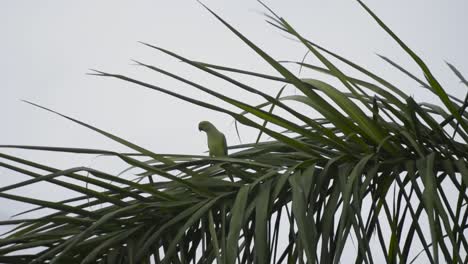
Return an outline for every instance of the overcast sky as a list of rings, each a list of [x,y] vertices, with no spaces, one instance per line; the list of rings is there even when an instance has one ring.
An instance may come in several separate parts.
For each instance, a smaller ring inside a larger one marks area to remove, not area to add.
[[[86,75],[92,69],[125,74],[201,99],[212,99],[183,85],[131,64],[131,58],[159,66],[205,84],[209,87],[251,102],[260,102],[259,98],[244,94],[161,53],[143,46],[137,41],[143,41],[166,48],[192,59],[266,73],[274,74],[273,70],[211,15],[197,1],[181,0],[125,1],[119,0],[43,1],[0,1],[0,116],[2,124],[0,131],[0,144],[12,144],[84,147],[120,150],[126,149],[94,132],[20,101],[26,99],[69,115],[160,153],[188,153],[199,154],[206,150],[206,140],[204,134],[198,132],[197,125],[200,120],[210,120],[226,133],[230,144],[237,144],[231,118],[125,82]],[[414,64],[358,4],[351,0],[289,0],[275,0],[266,2],[307,38],[331,49],[360,64],[368,67],[404,88],[408,93],[420,98],[426,98],[421,88],[377,57],[376,53],[385,55],[420,74]],[[433,0],[395,0],[389,1],[367,0],[367,4],[411,47],[424,59],[448,91],[461,97],[467,92],[445,65],[444,60],[451,62],[468,76],[468,40],[466,27],[468,23],[468,0],[437,1]],[[279,60],[301,60],[306,50],[264,21],[262,5],[252,0],[205,0],[206,4],[266,51]],[[26,151],[0,150],[63,168],[80,165],[104,166],[105,160],[91,156],[83,157]],[[65,192],[46,187],[21,190],[17,192],[58,200],[67,196]],[[0,167],[0,185],[11,183],[22,178]],[[22,209],[23,205],[9,207],[12,203],[3,202],[0,216]],[[250,79],[245,79],[265,91],[278,91],[279,84],[268,86]],[[252,131],[244,130],[244,140],[253,139]],[[303,72],[301,76],[311,76],[311,72]]]

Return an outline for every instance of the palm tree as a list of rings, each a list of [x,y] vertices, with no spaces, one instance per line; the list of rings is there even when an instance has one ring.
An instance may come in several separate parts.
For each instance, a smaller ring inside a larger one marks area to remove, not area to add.
[[[8,154],[0,153],[2,167],[32,177],[32,179],[0,188],[0,197],[28,203],[36,207],[15,217],[20,217],[32,211],[52,208],[55,212],[35,218],[17,218],[0,222],[15,227],[0,238],[0,263],[152,263],[330,263],[347,262],[343,253],[346,249],[353,251],[345,257],[358,263],[375,263],[378,255],[388,263],[409,263],[416,259],[424,259],[428,262],[466,263],[468,247],[465,231],[468,227],[467,193],[468,173],[468,115],[465,111],[468,99],[461,100],[447,94],[425,63],[359,0],[361,5],[418,65],[426,80],[421,80],[388,58],[382,58],[438,97],[444,106],[415,101],[390,82],[341,56],[304,38],[286,21],[267,8],[269,23],[300,41],[325,67],[298,62],[278,62],[217,15],[206,8],[223,24],[277,70],[279,77],[191,60],[165,49],[148,44],[144,44],[265,99],[265,103],[254,106],[230,97],[152,65],[136,62],[141,66],[183,82],[239,108],[236,112],[122,75],[98,71],[91,74],[115,78],[179,98],[188,102],[229,115],[238,123],[257,129],[260,134],[255,142],[228,147],[231,153],[228,157],[158,154],[88,124],[37,105],[131,148],[135,152],[125,153],[95,149],[5,145],[0,147],[84,154],[118,156],[137,176],[129,178],[86,167],[80,167],[61,170]],[[54,202],[5,193],[10,190],[44,181],[49,182],[82,194],[72,199]],[[226,72],[239,73],[285,84],[277,95],[267,94],[229,76]],[[341,90],[321,80],[309,78],[299,78],[285,67],[285,63],[292,63],[339,80]],[[367,77],[363,79],[347,75],[328,59],[338,60]],[[313,118],[290,103],[303,104],[319,113],[321,117]],[[294,86],[300,93],[288,96],[281,96],[286,85]],[[447,65],[464,84],[468,83],[453,65]],[[259,142],[262,134],[268,135],[271,140]],[[60,180],[58,176],[74,179],[76,183]]]

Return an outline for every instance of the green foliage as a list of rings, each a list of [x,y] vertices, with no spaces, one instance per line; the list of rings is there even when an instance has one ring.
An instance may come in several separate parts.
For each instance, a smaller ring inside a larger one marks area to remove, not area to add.
[[[383,257],[388,263],[409,263],[418,258],[424,258],[431,263],[462,263],[467,258],[468,244],[465,234],[468,227],[467,193],[468,175],[468,115],[465,111],[468,100],[462,101],[447,94],[425,63],[408,47],[369,9],[362,2],[358,1],[377,22],[408,54],[418,65],[426,80],[420,80],[391,60],[383,58],[437,96],[447,110],[432,104],[417,102],[388,81],[366,69],[304,38],[283,19],[272,12],[268,16],[271,24],[299,40],[325,67],[298,62],[304,68],[335,77],[342,85],[341,89],[318,79],[301,79],[210,10],[214,16],[277,71],[280,76],[273,76],[194,61],[159,47],[145,44],[249,92],[265,98],[265,103],[255,106],[227,96],[154,66],[138,62],[142,66],[190,85],[238,108],[236,112],[122,75],[96,71],[95,75],[115,78],[173,96],[193,104],[230,115],[240,124],[258,129],[259,133],[269,135],[273,140],[229,147],[232,154],[226,157],[216,157],[158,154],[68,116],[60,115],[132,149],[135,153],[119,153],[105,150],[28,146],[4,146],[0,147],[85,154],[98,154],[118,157],[132,168],[139,168],[138,181],[85,167],[61,170],[0,152],[0,166],[30,176],[31,180],[0,188],[0,197],[36,205],[33,210],[52,209],[56,212],[32,219],[4,220],[1,225],[16,225],[0,238],[0,263],[213,263],[342,263],[344,249],[354,246],[355,263],[374,263],[377,256]],[[45,181],[83,194],[75,198],[55,203],[6,193],[10,190]],[[301,94],[286,96],[273,96],[238,81],[223,72],[234,72],[291,85],[299,90]],[[356,78],[345,73],[332,63],[330,58],[340,61],[365,75],[367,80]],[[289,102],[299,102],[319,113],[321,117],[311,118]],[[278,108],[299,120],[294,122],[275,113]],[[468,84],[463,76],[452,64],[450,68],[463,83]],[[88,185],[66,182],[67,177]]]

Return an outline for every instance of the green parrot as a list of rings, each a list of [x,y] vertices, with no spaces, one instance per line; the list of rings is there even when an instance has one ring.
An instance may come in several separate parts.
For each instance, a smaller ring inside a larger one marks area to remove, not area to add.
[[[201,121],[198,126],[199,130],[199,131],[203,131],[207,134],[207,138],[210,158],[211,157],[220,157],[227,156],[227,144],[226,139],[224,134],[217,129],[214,125],[207,121]]]

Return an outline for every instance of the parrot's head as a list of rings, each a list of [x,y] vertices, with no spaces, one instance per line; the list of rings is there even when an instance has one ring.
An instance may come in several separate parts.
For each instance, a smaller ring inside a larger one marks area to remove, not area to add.
[[[214,127],[210,122],[206,121],[201,121],[198,126],[199,131],[204,131],[206,132],[210,130]]]

